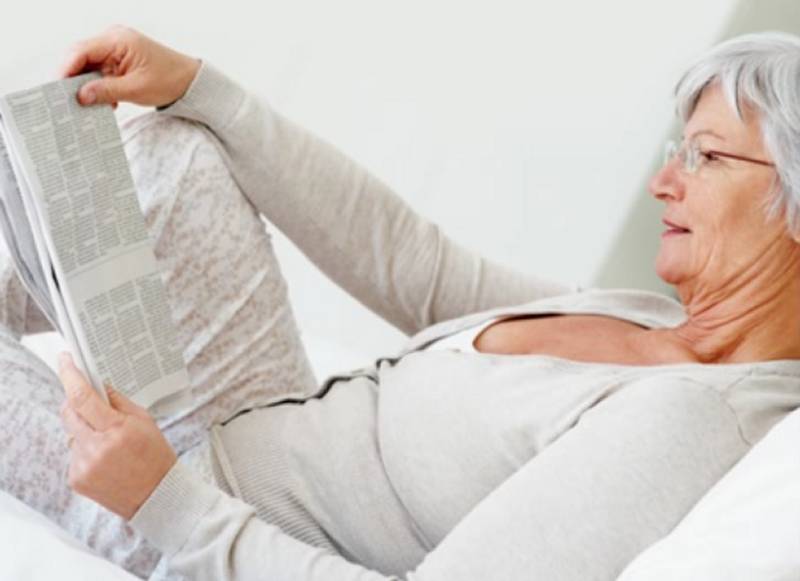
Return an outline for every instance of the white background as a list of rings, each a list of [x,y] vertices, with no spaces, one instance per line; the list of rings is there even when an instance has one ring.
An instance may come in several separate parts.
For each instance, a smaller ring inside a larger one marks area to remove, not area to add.
[[[625,227],[632,208],[646,193],[645,185],[673,123],[672,88],[686,66],[719,38],[738,3],[732,0],[645,0],[486,2],[419,0],[316,0],[193,2],[40,2],[15,2],[0,21],[0,92],[51,80],[71,43],[116,23],[128,24],[182,51],[207,59],[271,102],[278,109],[346,151],[389,183],[420,212],[440,223],[451,236],[475,250],[519,269],[588,285],[600,276],[618,232]],[[396,350],[403,337],[321,277],[284,239],[278,239],[278,248],[300,323],[319,374],[367,363],[368,358]],[[650,266],[638,266],[644,286],[656,285]],[[646,236],[658,237],[661,227],[655,219]]]

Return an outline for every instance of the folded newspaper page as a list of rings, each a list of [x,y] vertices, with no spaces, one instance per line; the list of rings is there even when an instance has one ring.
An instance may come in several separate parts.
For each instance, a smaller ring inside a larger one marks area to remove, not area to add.
[[[92,74],[52,83],[0,97],[0,228],[23,283],[43,312],[70,344],[75,360],[104,398],[107,383],[157,415],[178,410],[188,397],[188,378],[155,255],[144,221],[114,115],[110,106],[81,107],[76,100],[76,91]]]

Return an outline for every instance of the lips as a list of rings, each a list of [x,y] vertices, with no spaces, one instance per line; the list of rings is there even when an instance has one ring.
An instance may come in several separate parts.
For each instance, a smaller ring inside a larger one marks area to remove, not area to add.
[[[689,229],[674,223],[666,219],[662,219],[663,223],[672,231],[683,233],[688,233],[692,231]]]

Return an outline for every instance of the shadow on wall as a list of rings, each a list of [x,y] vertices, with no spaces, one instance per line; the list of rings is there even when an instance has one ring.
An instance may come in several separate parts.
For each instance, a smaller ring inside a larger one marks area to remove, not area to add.
[[[593,284],[598,287],[615,288],[638,288],[652,290],[676,297],[673,288],[658,278],[653,267],[660,239],[651,234],[660,229],[663,204],[649,196],[635,196],[635,201]],[[748,32],[768,30],[780,30],[800,35],[800,0],[742,0],[732,14],[720,41]],[[663,155],[659,151],[648,175],[652,175],[659,169]],[[680,135],[680,127],[676,119],[669,137]],[[641,191],[646,191],[647,183],[641,185]]]

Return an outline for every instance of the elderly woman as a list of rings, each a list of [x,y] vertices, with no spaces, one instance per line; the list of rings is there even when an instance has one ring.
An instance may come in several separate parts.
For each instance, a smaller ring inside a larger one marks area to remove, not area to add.
[[[565,580],[614,579],[638,553],[671,530],[699,498],[779,420],[800,404],[800,154],[800,39],[779,33],[744,36],[719,45],[688,71],[676,89],[684,136],[650,183],[651,194],[664,203],[664,230],[656,265],[659,276],[675,287],[681,302],[645,291],[581,289],[510,272],[456,246],[372,176],[277,113],[208,64],[172,51],[133,31],[117,28],[79,45],[66,66],[66,75],[97,68],[106,75],[80,88],[83,105],[129,101],[161,109],[125,128],[126,145],[166,280],[196,396],[194,408],[159,425],[143,410],[113,391],[110,406],[102,403],[67,357],[60,366],[67,399],[62,414],[71,445],[68,491],[59,474],[66,462],[52,443],[44,457],[2,476],[2,485],[55,518],[104,554],[144,576],[163,555],[153,577],[238,580],[531,579]],[[398,354],[309,390],[310,376],[286,300],[285,288],[256,211],[286,233],[327,275],[370,308],[412,337]],[[52,391],[53,377],[14,340],[36,313],[8,276],[6,351],[15,355],[12,380]],[[22,431],[52,429],[52,413],[45,411],[3,439],[13,446]],[[5,451],[7,472],[16,456]]]

